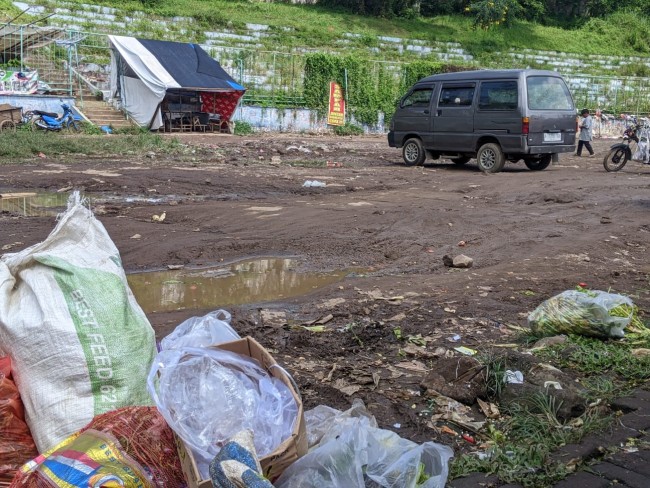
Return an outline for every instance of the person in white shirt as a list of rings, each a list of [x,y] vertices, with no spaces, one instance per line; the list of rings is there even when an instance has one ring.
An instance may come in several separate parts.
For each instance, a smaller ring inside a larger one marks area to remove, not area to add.
[[[591,145],[591,142],[593,138],[592,135],[593,119],[591,118],[589,110],[585,108],[581,112],[581,116],[582,118],[580,126],[580,132],[578,144],[576,154],[576,156],[581,156],[583,146],[587,149],[589,153],[589,157],[594,156],[594,151]]]

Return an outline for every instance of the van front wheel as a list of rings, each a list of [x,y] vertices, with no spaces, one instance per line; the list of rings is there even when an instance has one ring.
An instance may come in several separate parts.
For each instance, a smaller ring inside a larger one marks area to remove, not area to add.
[[[476,157],[479,169],[486,173],[496,173],[501,171],[505,164],[505,157],[499,145],[494,143],[487,143],[480,147]]]
[[[527,158],[523,160],[525,164],[530,170],[537,171],[541,171],[547,168],[551,163],[552,159],[552,155],[545,155],[540,158]]]
[[[403,147],[403,159],[406,166],[418,166],[423,164],[426,158],[426,154],[424,148],[420,139],[416,138],[412,138],[407,140]]]

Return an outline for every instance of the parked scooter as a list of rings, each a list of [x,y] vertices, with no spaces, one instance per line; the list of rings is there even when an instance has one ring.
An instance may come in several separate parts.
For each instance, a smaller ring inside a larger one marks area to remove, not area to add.
[[[32,112],[34,117],[31,122],[33,130],[60,131],[64,129],[71,130],[78,133],[81,129],[77,121],[75,120],[74,115],[69,105],[63,102],[62,106],[63,110],[63,114],[59,116],[58,114],[36,110]]]

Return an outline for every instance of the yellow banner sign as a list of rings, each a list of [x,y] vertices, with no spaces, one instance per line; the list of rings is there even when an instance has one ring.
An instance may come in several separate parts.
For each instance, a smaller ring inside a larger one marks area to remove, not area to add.
[[[329,101],[328,117],[327,120],[328,125],[342,126],[345,125],[345,102],[342,90],[339,84],[335,82],[330,82]]]

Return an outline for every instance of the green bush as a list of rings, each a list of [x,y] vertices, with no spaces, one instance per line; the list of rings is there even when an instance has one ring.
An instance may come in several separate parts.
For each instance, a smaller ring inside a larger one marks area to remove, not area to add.
[[[236,121],[235,123],[234,134],[237,135],[249,135],[255,132],[254,131],[254,130],[250,123],[243,121]]]
[[[335,126],[333,130],[334,134],[338,136],[360,135],[364,133],[364,131],[362,127],[358,125],[348,122],[346,122],[344,126]]]

